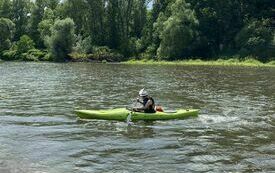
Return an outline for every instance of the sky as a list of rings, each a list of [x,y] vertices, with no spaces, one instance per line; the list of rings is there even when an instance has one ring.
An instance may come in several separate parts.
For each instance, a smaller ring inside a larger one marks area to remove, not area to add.
[[[150,1],[147,6],[148,9],[152,9],[153,1]]]

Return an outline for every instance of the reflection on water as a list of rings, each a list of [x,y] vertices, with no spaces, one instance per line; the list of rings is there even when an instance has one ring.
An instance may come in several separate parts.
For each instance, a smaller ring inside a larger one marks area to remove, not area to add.
[[[47,63],[18,63],[0,63],[0,172],[47,173],[77,172],[81,173],[96,172],[272,172],[275,168],[275,144],[275,105],[275,68],[255,68],[196,66],[169,66],[102,64],[76,63],[61,64]],[[191,108],[201,108],[199,117],[185,120],[146,122],[137,122],[132,127],[123,122],[95,120],[85,121],[78,119],[74,113],[74,109],[100,109],[124,107],[131,105],[139,89],[143,87],[147,88],[158,103],[166,109]]]

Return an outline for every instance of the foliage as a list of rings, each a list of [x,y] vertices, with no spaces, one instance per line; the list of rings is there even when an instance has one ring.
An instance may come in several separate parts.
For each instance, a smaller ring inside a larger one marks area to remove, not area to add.
[[[186,3],[185,0],[176,0],[175,4],[172,4],[170,8],[171,14],[168,19],[163,22],[160,27],[160,37],[161,41],[160,45],[158,49],[158,56],[162,59],[177,59],[188,56],[188,48],[192,43],[192,42],[196,36],[196,26],[199,24],[194,13],[189,7],[189,4]],[[162,22],[162,20],[158,20],[158,22]]]
[[[11,10],[12,12],[12,4],[10,0],[1,0],[0,5],[0,17],[7,18],[9,18],[10,19],[12,15]]]
[[[110,62],[116,61],[120,61],[123,60],[123,56],[120,54],[112,50],[107,47],[103,46],[104,47],[98,47],[94,48],[94,53],[92,54],[92,58],[99,61],[106,60]]]
[[[20,54],[18,55],[25,53],[27,53],[29,50],[34,49],[35,44],[33,40],[28,36],[26,35],[22,35],[24,36],[21,36],[19,41],[17,42],[16,43],[16,48],[15,48],[17,52],[17,54]]]
[[[122,63],[125,64],[144,65],[177,65],[177,66],[181,65],[185,66],[189,65],[204,66],[239,66],[258,67],[262,67],[266,66],[267,67],[271,67],[269,66],[275,67],[275,62],[273,61],[272,61],[268,63],[263,63],[257,60],[250,58],[252,57],[247,57],[242,60],[236,59],[236,57],[232,57],[232,58],[227,59],[209,60],[205,61],[200,59],[186,60],[169,61],[165,61],[161,60],[162,61],[146,60],[137,60],[133,59]]]
[[[28,26],[28,19],[31,13],[31,4],[30,0],[12,0],[12,20],[15,24],[16,28],[15,37],[14,35],[15,40],[19,40],[19,39],[22,35],[27,34]]]
[[[29,25],[29,32],[31,37],[35,42],[37,46],[43,48],[43,42],[40,36],[39,37],[38,25],[42,19],[43,17],[45,7],[46,7],[43,0],[36,0],[34,6],[32,8]]]
[[[4,60],[8,61],[17,60],[18,59],[17,56],[17,51],[15,50],[5,50],[7,51],[3,51],[1,59]]]
[[[81,38],[83,37],[81,35],[77,35],[76,37],[76,41],[74,46],[73,48],[74,52],[82,54],[85,54],[92,53],[93,49],[92,42],[91,38],[89,36],[85,38]]]
[[[134,1],[133,13],[133,17],[132,28],[133,28],[131,32],[132,32],[131,35],[133,35],[137,37],[137,38],[141,38],[143,29],[146,23],[147,18],[146,13],[146,1],[144,0],[140,0],[138,1]]]
[[[51,35],[48,39],[48,48],[54,61],[58,61],[58,62],[62,61],[66,61],[68,58],[68,54],[72,52],[73,45],[75,40],[74,33],[74,25],[75,27],[73,20],[69,18],[67,18],[63,20],[58,20],[56,21],[51,29]]]
[[[27,52],[22,54],[22,60],[27,61],[46,61],[49,59],[46,59],[46,52],[40,51],[42,50],[35,49],[31,49]]]
[[[3,52],[3,56],[2,59],[7,60],[28,60],[25,58],[27,54],[30,50],[34,49],[35,44],[33,40],[28,36],[26,35],[24,35],[20,37],[20,40],[15,43],[10,49]]]
[[[252,56],[263,62],[273,60],[275,56],[274,5],[274,0],[194,0],[70,0],[0,0],[0,54],[5,55],[4,59],[15,60],[22,59],[23,54],[34,60],[33,53],[23,52],[18,53],[17,47],[18,41],[23,35],[28,35],[35,43],[37,49],[41,50],[48,49],[47,60],[64,61],[68,60],[68,54],[92,57],[97,53],[93,52],[98,48],[108,47],[109,50],[97,57],[111,57],[110,52],[119,53],[119,58],[108,58],[112,60],[124,60],[131,58],[175,60],[188,59],[192,57],[200,57],[205,60],[214,59],[225,56],[232,57],[237,55],[241,57]],[[149,9],[148,2],[152,4]],[[67,18],[73,19],[68,22]],[[106,53],[108,56],[102,55]]]
[[[242,29],[237,35],[235,40],[237,46],[239,50],[239,54],[243,57],[249,56],[250,55],[254,55],[260,57],[262,57],[261,60],[265,61],[264,57],[265,58],[270,57],[272,54],[275,55],[274,48],[272,44],[274,34],[273,34],[271,29],[269,26],[270,21],[268,20],[260,20],[262,21],[255,20],[257,21],[252,21],[242,28]]]
[[[119,53],[105,46],[101,47],[93,47],[93,53],[87,54],[83,53],[79,53],[75,52],[70,54],[69,55],[72,61],[89,61],[104,62],[102,61],[109,62],[117,62],[123,60],[123,56]]]
[[[40,34],[40,38],[43,40],[44,44],[44,45],[48,47],[49,46],[47,41],[48,39],[51,35],[51,28],[54,24],[54,21],[49,19],[48,19],[41,21],[38,25],[38,30]]]
[[[15,28],[15,24],[10,20],[6,18],[0,18],[0,53],[1,55],[1,51],[9,49],[11,45],[12,36],[13,36]]]

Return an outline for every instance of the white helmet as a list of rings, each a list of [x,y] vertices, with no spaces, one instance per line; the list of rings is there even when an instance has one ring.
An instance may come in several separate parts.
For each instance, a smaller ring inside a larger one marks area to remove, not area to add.
[[[147,90],[146,92],[144,88],[139,91],[139,96],[144,97],[144,96],[148,96]]]

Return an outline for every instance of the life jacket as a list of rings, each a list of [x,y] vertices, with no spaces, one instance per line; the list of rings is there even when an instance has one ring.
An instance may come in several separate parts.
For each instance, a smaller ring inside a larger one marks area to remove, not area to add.
[[[145,113],[155,113],[156,112],[154,108],[155,108],[155,103],[153,98],[152,97],[146,98],[143,100],[143,106],[145,106],[150,99],[152,101],[152,105],[149,106],[149,108],[144,110]]]

